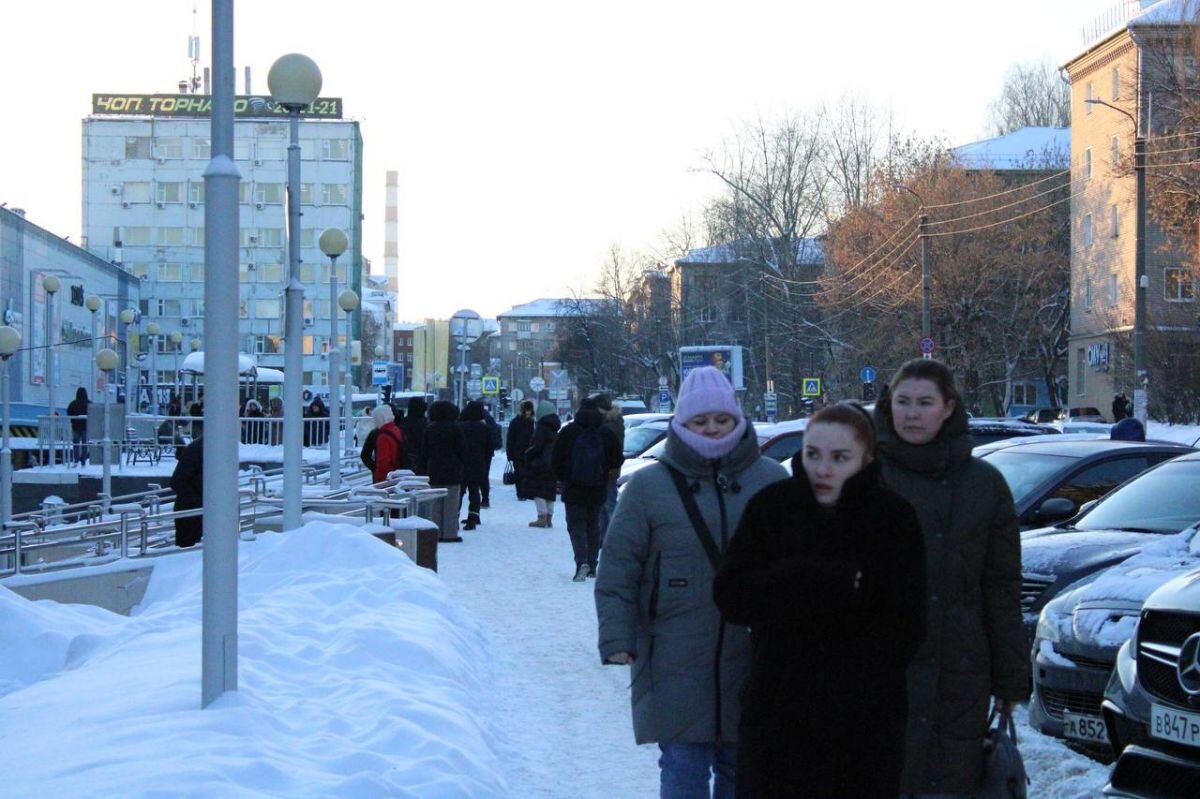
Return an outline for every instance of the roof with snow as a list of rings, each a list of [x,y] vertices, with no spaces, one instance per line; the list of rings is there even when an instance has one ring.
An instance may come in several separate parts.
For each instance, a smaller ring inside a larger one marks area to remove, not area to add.
[[[675,261],[675,265],[716,264],[730,264],[748,262],[773,264],[776,259],[772,258],[769,249],[773,244],[770,240],[741,239],[709,247],[691,250],[685,255]],[[820,266],[824,264],[823,241],[819,238],[804,238],[796,240],[796,263]]]
[[[1070,150],[1070,127],[1024,127],[1004,135],[952,148],[950,152],[961,165],[969,169],[1021,170],[1044,169],[1064,169],[1069,166]]]
[[[604,310],[607,300],[596,298],[543,298],[521,305],[515,306],[504,312],[498,314],[497,319],[510,318],[557,318],[600,313]]]
[[[1200,14],[1200,0],[1122,0],[1088,22],[1083,28],[1084,48],[1067,59],[1067,64],[1074,61],[1092,50],[1101,43],[1126,30],[1142,27],[1184,24],[1185,20],[1194,24]]]

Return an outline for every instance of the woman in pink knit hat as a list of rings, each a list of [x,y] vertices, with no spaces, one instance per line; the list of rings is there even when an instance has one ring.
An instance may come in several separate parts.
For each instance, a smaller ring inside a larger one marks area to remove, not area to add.
[[[633,723],[637,743],[658,745],[662,797],[733,797],[735,781],[735,758],[741,691],[752,663],[747,628],[725,623],[711,596],[714,574],[750,498],[763,487],[788,477],[782,466],[760,456],[757,438],[739,406],[731,383],[719,369],[704,366],[689,373],[680,389],[664,452],[657,463],[638,471],[624,488],[606,535],[595,592],[599,624],[599,647],[602,664],[630,665]]]

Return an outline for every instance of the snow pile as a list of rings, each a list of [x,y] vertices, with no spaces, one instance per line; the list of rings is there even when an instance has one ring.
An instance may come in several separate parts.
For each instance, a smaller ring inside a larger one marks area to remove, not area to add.
[[[404,555],[353,526],[313,523],[284,535],[264,535],[240,548],[239,641],[239,691],[200,711],[201,556],[191,552],[160,558],[139,611],[129,619],[91,608],[25,601],[0,588],[0,651],[21,656],[1,659],[0,762],[5,797],[78,796],[147,797],[169,795],[270,797],[507,796],[496,737],[485,709],[488,653],[477,625],[460,611],[437,576],[418,568]]]
[[[1174,425],[1153,421],[1149,421],[1147,425],[1147,439],[1152,440],[1178,443],[1190,446],[1200,446],[1200,425]]]

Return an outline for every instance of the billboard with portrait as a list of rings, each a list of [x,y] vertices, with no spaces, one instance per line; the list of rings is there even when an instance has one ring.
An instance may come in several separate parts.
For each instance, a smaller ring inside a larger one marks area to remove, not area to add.
[[[681,383],[692,370],[705,366],[712,366],[721,370],[737,390],[744,390],[743,375],[743,347],[739,345],[701,345],[680,348],[680,377]]]

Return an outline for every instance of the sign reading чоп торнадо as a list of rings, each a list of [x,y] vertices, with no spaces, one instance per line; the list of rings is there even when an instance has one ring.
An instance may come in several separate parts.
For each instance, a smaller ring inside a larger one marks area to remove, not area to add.
[[[135,115],[165,117],[207,117],[211,115],[212,96],[193,94],[151,94],[95,93],[92,97],[92,113],[98,115]],[[286,117],[288,112],[282,107],[262,105],[256,108],[251,102],[252,96],[236,96],[234,104],[235,116],[260,118],[277,116]],[[320,97],[300,113],[300,117],[313,118],[342,119],[342,99]],[[270,98],[256,95],[255,99],[267,100]]]

